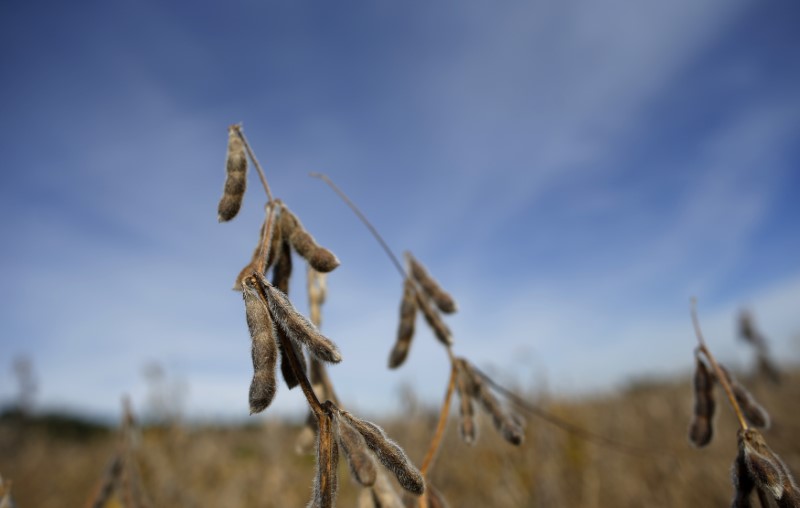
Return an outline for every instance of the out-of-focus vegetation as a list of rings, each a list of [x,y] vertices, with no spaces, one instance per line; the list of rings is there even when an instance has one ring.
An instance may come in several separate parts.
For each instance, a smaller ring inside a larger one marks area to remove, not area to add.
[[[528,418],[525,443],[519,448],[507,445],[486,420],[480,427],[485,430],[475,446],[467,446],[458,438],[457,418],[451,418],[438,461],[429,474],[430,481],[444,494],[451,507],[527,507],[532,506],[631,507],[728,506],[733,494],[729,473],[736,451],[736,421],[729,407],[720,403],[713,442],[702,451],[690,447],[686,436],[692,408],[692,392],[688,378],[683,380],[633,383],[619,394],[579,400],[527,396],[559,417],[634,449],[622,450],[578,437],[532,417]],[[201,426],[176,423],[145,427],[138,436],[135,457],[140,467],[144,490],[154,506],[304,507],[309,497],[315,458],[295,454],[295,440],[301,426],[266,417],[246,426]],[[0,475],[13,481],[13,495],[19,508],[83,506],[98,484],[118,443],[116,433],[102,425],[63,415],[33,416],[7,409],[0,419]],[[778,387],[760,378],[739,377],[772,415],[773,425],[764,435],[794,473],[800,470],[800,414],[794,410],[800,395],[800,371],[787,372]],[[436,408],[412,407],[400,417],[379,420],[417,463],[424,455],[437,419]],[[349,478],[342,465],[339,506],[356,506],[359,489]]]

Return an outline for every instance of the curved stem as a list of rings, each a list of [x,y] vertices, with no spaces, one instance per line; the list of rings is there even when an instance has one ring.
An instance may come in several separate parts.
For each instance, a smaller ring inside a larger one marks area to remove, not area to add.
[[[261,241],[259,260],[256,269],[262,276],[266,270],[266,265],[270,252],[275,226],[275,216],[277,209],[276,202],[279,207],[280,205],[279,199],[278,201],[269,201],[266,206],[267,212],[264,229]]]
[[[691,315],[694,328],[697,338],[699,346],[699,350],[704,354],[713,368],[716,378],[722,386],[736,415],[742,430],[748,430],[749,427],[726,376],[720,367],[710,350],[707,346],[702,334],[696,310],[696,301],[693,297],[691,301]]]
[[[441,409],[436,430],[420,469],[424,477],[431,466],[437,451],[441,443],[449,413],[451,400],[452,400],[457,372],[455,364],[451,364],[451,372],[443,405]]]
[[[250,158],[257,170],[260,179],[270,203],[274,200],[264,172],[248,142],[242,130],[242,124],[237,124],[232,126],[242,141],[247,152]]]
[[[373,225],[369,221],[356,205],[350,200],[346,194],[338,188],[328,176],[322,173],[312,172],[310,176],[321,179],[329,185],[358,217],[379,243],[398,271],[404,279],[408,277],[399,260],[392,251]]]
[[[651,450],[628,445],[594,433],[583,428],[568,422],[546,411],[540,407],[529,402],[510,390],[497,383],[477,367],[472,364],[471,369],[497,391],[517,406],[536,416],[546,422],[564,431],[589,441],[597,443],[630,455],[647,457],[653,455]]]

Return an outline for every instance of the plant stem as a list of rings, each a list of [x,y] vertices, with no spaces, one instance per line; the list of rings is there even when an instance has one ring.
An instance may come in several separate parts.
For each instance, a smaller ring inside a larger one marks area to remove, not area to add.
[[[446,393],[443,405],[441,409],[437,426],[435,433],[422,464],[420,471],[424,477],[431,466],[437,451],[441,443],[449,413],[451,400],[453,395],[457,371],[454,363],[452,365]]]
[[[706,344],[701,331],[696,309],[696,300],[693,298],[691,302],[691,315],[694,328],[699,346],[699,350],[703,353],[710,363],[714,371],[716,377],[722,386],[736,415],[742,430],[748,430],[749,427],[738,402],[737,402],[727,378],[717,362],[714,356]]]
[[[399,260],[394,254],[377,230],[355,204],[348,198],[346,194],[338,188],[328,176],[322,173],[312,172],[310,176],[321,179],[329,185],[358,217],[379,243],[394,265],[403,278],[407,278],[407,274]]]
[[[281,206],[280,200],[275,201],[269,201],[266,206],[267,214],[265,221],[264,232],[262,236],[260,250],[259,262],[256,268],[258,272],[263,275],[265,274],[267,260],[270,253],[271,246],[274,233],[275,215],[278,207]]]
[[[232,127],[243,142],[245,148],[250,158],[257,170],[260,179],[268,198],[268,202],[272,203],[273,197],[269,185],[266,179],[265,174],[246,138],[242,130],[242,124],[234,124]]]
[[[640,448],[615,441],[603,436],[589,431],[566,421],[546,411],[540,407],[529,402],[510,390],[504,387],[493,380],[476,366],[472,365],[472,370],[497,391],[518,407],[525,410],[546,422],[568,433],[572,434],[588,441],[594,442],[625,453],[635,456],[648,457],[652,455],[652,450]],[[669,451],[663,451],[666,453],[673,453]]]

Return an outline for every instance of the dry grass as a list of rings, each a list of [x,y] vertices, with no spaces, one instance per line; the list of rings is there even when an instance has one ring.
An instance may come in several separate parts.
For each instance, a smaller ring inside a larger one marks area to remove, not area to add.
[[[457,417],[450,420],[439,453],[447,458],[428,477],[452,507],[489,506],[501,508],[545,506],[584,507],[640,507],[729,506],[734,493],[730,478],[731,464],[737,453],[737,422],[731,410],[722,404],[717,411],[714,441],[701,451],[691,447],[686,437],[693,406],[691,381],[688,375],[678,382],[638,383],[620,394],[582,400],[543,399],[529,396],[556,415],[638,449],[641,453],[623,452],[581,439],[534,418],[526,426],[527,441],[519,448],[507,444],[496,432],[484,431],[474,446],[465,446],[459,437]],[[267,418],[257,426],[151,428],[143,430],[139,452],[142,480],[154,506],[197,507],[301,507],[310,499],[315,466],[314,455],[296,455],[293,445],[301,427]],[[112,434],[85,440],[55,436],[42,430],[20,430],[6,423],[0,427],[0,470],[5,478],[12,480],[15,499],[20,507],[43,507],[82,506],[114,452],[118,439]],[[784,382],[777,388],[761,380],[739,376],[773,417],[773,426],[763,434],[791,471],[800,471],[800,416],[793,410],[800,397],[800,371],[784,373]],[[426,451],[438,413],[432,409],[411,408],[400,418],[380,421],[385,431],[401,444],[413,462],[420,463]],[[347,464],[340,464],[338,506],[355,506],[361,488],[350,477]],[[487,415],[475,414],[482,430],[492,427]]]

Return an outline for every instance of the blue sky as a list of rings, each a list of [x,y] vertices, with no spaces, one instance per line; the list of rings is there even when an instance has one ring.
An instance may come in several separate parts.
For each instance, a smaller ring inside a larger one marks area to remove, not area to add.
[[[384,368],[395,335],[401,281],[368,233],[328,188],[307,174],[325,171],[362,207],[398,254],[409,248],[458,299],[461,313],[448,320],[456,336],[456,351],[508,381],[570,393],[613,389],[632,377],[681,373],[689,369],[694,341],[688,316],[688,297],[696,294],[710,343],[728,363],[747,367],[751,355],[733,340],[735,311],[749,305],[783,362],[800,360],[800,232],[796,224],[800,213],[800,9],[795,2],[708,1],[638,2],[572,0],[556,2],[470,2],[456,2],[101,2],[5,2],[0,5],[0,145],[4,163],[0,174],[1,294],[0,319],[0,400],[13,398],[12,357],[29,356],[39,377],[38,403],[113,416],[125,392],[141,407],[147,402],[143,366],[157,360],[171,378],[188,387],[183,409],[195,417],[245,416],[250,369],[249,343],[240,296],[229,289],[236,273],[248,261],[262,217],[263,194],[254,175],[241,213],[232,224],[216,224],[216,205],[222,189],[227,125],[241,121],[276,194],[289,204],[319,241],[337,253],[343,265],[331,275],[323,329],[341,348],[345,361],[331,372],[344,401],[367,412],[398,408],[397,386],[410,383],[427,401],[441,398],[447,372],[446,357],[421,323],[408,363],[398,372]],[[283,387],[272,414],[302,415],[302,396]],[[291,293],[305,310],[302,277],[296,276]]]

